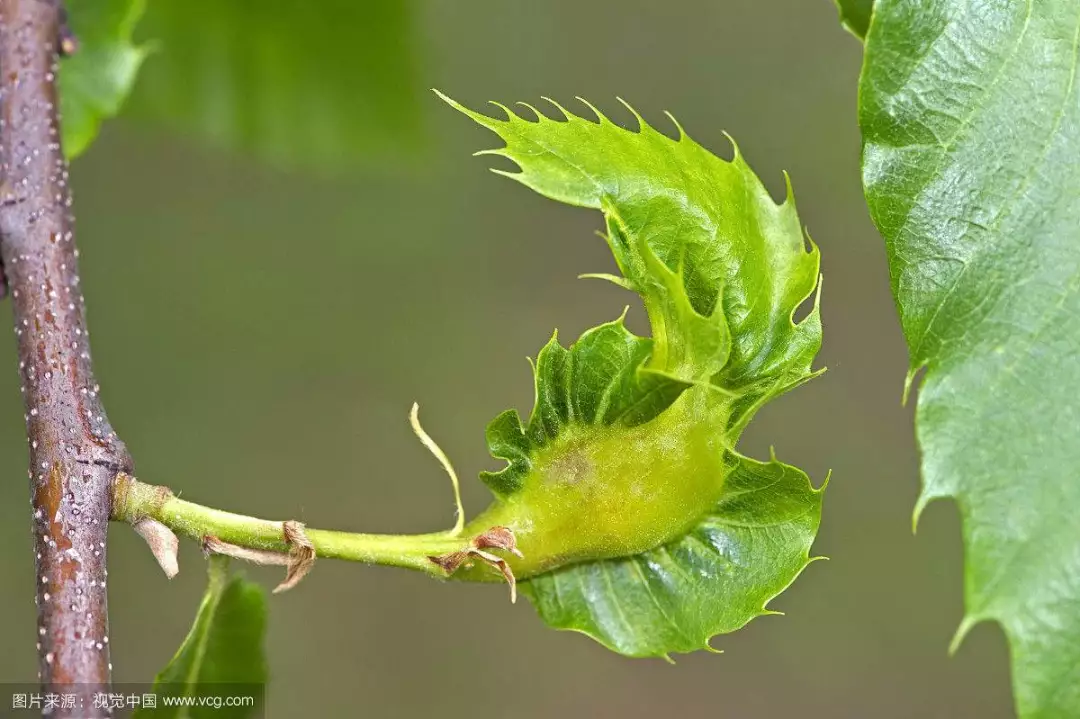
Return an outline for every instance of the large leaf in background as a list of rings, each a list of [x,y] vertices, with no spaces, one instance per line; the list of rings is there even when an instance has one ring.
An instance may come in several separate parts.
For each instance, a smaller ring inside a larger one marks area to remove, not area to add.
[[[267,670],[263,644],[267,613],[265,593],[259,586],[238,576],[229,576],[227,557],[213,556],[209,558],[209,583],[193,626],[177,653],[155,680],[154,689],[159,696],[158,709],[137,711],[138,718],[171,717],[175,719],[198,719],[213,717],[240,719],[257,715],[267,677]],[[247,706],[165,706],[163,696],[206,698],[219,697],[252,696],[256,702]]]
[[[937,497],[955,497],[961,512],[966,553],[965,614],[957,639],[980,620],[1000,621],[1011,643],[1016,703],[1022,719],[1074,719],[1080,715],[1080,391],[1080,95],[1077,84],[1080,2],[1073,0],[970,2],[963,0],[877,0],[860,86],[860,122],[864,137],[864,181],[870,212],[887,242],[892,284],[910,350],[911,374],[927,368],[918,396],[917,435],[922,451],[923,490],[916,514]]]
[[[60,106],[62,117],[62,142],[67,157],[73,158],[81,154],[95,137],[102,121],[116,115],[131,89],[148,50],[132,43],[132,31],[145,10],[146,0],[80,0],[68,3],[70,28],[77,38],[78,48],[73,55],[62,59],[59,80]]]
[[[412,46],[410,4],[404,0],[353,2],[346,0],[152,0],[138,33],[160,47],[146,67],[131,101],[131,115],[230,148],[238,148],[279,163],[309,167],[339,167],[398,154],[415,144],[419,120],[416,104],[416,54]]]
[[[853,34],[860,39],[865,38],[869,25],[874,4],[874,0],[835,0],[840,16],[841,23]]]
[[[660,656],[706,648],[712,635],[733,631],[764,611],[765,604],[792,582],[805,565],[820,518],[821,500],[803,472],[777,462],[759,463],[734,453],[741,431],[763,404],[816,375],[811,366],[822,339],[817,300],[819,253],[804,237],[790,193],[777,205],[738,151],[730,162],[717,157],[673,125],[679,136],[668,137],[639,118],[636,130],[625,129],[594,110],[595,122],[552,104],[557,120],[537,113],[534,121],[508,111],[505,119],[490,117],[449,102],[506,142],[505,147],[480,153],[504,156],[521,167],[518,173],[496,170],[552,199],[602,211],[619,276],[601,276],[641,295],[652,330],[651,340],[633,336],[618,321],[593,328],[566,350],[553,340],[540,354],[535,365],[536,399],[527,424],[513,410],[498,416],[487,429],[491,454],[509,461],[503,471],[481,475],[497,495],[494,503],[465,529],[470,535],[492,526],[510,527],[524,556],[507,560],[545,621],[556,628],[582,631],[615,651],[632,656]],[[813,296],[808,314],[796,323],[795,310]]]
[[[757,616],[768,613],[765,605],[789,586],[810,561],[809,550],[819,527],[822,489],[813,490],[804,472],[779,462],[762,463],[732,454],[733,471],[727,478],[721,499],[690,533],[667,545],[634,556],[569,565],[524,583],[522,590],[534,602],[541,617],[552,627],[586,633],[614,651],[631,656],[666,656],[670,652],[690,652],[708,647],[711,636],[735,631]]]

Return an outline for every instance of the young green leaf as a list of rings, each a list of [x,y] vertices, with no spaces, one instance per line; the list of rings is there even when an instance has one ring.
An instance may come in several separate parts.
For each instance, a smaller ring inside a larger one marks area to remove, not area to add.
[[[835,0],[840,16],[841,24],[859,39],[865,39],[869,26],[875,0]]]
[[[412,3],[402,2],[350,2],[346,0],[323,0],[319,2],[244,0],[153,0],[139,29],[159,47],[130,103],[133,116],[224,147],[249,152],[276,163],[307,168],[334,168],[397,155],[415,146],[420,132],[414,79],[416,64],[412,43]]]
[[[1073,475],[1080,460],[1078,397],[1080,393],[1080,190],[1080,94],[1077,87],[1080,3],[1070,1],[972,3],[959,0],[877,0],[860,85],[860,122],[864,137],[863,177],[870,211],[887,244],[893,288],[910,352],[909,385],[918,370],[925,368],[915,421],[922,454],[923,489],[915,515],[937,498],[954,497],[961,511],[966,552],[965,613],[956,642],[974,625],[987,619],[1001,623],[1010,642],[1016,703],[1021,719],[1062,719],[1080,716],[1080,486]]]
[[[737,151],[731,162],[717,158],[682,132],[673,140],[638,118],[637,131],[625,130],[597,112],[593,122],[553,104],[561,118],[528,120],[507,110],[505,121],[476,113],[448,99],[452,105],[504,139],[506,147],[485,152],[514,160],[521,172],[501,172],[552,199],[603,211],[609,244],[622,276],[607,278],[641,295],[653,330],[651,339],[635,337],[618,320],[589,330],[566,350],[553,337],[535,362],[536,401],[526,425],[514,410],[501,414],[488,428],[489,448],[509,466],[482,476],[497,496],[494,504],[465,527],[470,536],[493,526],[510,528],[524,557],[508,561],[549,625],[583,631],[616,651],[635,656],[658,656],[704,648],[710,636],[737,628],[753,617],[803,569],[820,516],[820,499],[803,473],[775,462],[763,465],[738,456],[733,449],[743,428],[762,404],[817,374],[810,368],[822,338],[816,297],[803,320],[794,322],[795,309],[815,295],[818,282],[819,251],[803,237],[789,188],[785,203],[777,205]]]
[[[648,370],[643,365],[652,355],[652,340],[635,336],[626,329],[621,319],[589,330],[568,350],[563,348],[555,335],[539,353],[535,375],[537,403],[527,427],[523,427],[517,410],[508,410],[492,421],[487,430],[487,440],[493,456],[509,462],[502,471],[481,473],[481,478],[497,496],[507,497],[520,489],[533,468],[532,452],[556,440],[569,424],[633,427],[654,418],[674,402],[691,383]]]
[[[62,59],[59,79],[60,106],[62,117],[62,141],[66,155],[71,159],[82,153],[95,137],[102,121],[116,115],[130,92],[148,51],[146,47],[133,44],[132,33],[146,6],[145,0],[96,0],[92,2],[75,2],[65,3],[69,10],[69,30],[74,33],[77,48],[72,55]]]
[[[766,611],[764,606],[790,584],[810,561],[809,551],[820,522],[821,490],[814,490],[803,472],[776,461],[762,463],[731,454],[732,469],[720,500],[684,537],[649,551],[627,557],[573,564],[539,576],[523,584],[523,592],[532,599],[544,620],[553,627],[586,633],[617,652],[631,656],[666,656],[671,652],[689,652],[705,648],[713,635],[733,632]]]
[[[154,690],[158,695],[158,708],[138,711],[137,717],[171,717],[175,719],[199,719],[203,717],[228,717],[240,719],[256,715],[267,675],[263,644],[266,620],[266,597],[261,587],[238,576],[229,576],[227,557],[211,556],[209,560],[209,584],[192,628],[177,653],[155,680]],[[196,700],[189,705],[175,698],[216,698],[225,696],[254,698],[254,703],[243,701],[216,707],[212,701],[203,707]],[[165,697],[174,700],[167,703]]]

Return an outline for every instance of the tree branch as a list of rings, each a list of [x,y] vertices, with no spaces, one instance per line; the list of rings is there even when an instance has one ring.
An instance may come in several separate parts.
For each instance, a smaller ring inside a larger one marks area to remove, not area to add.
[[[45,690],[82,693],[84,707],[73,712],[85,717],[90,710],[92,693],[108,685],[110,678],[106,592],[106,532],[111,509],[111,487],[117,472],[131,472],[131,458],[107,421],[93,376],[72,225],[67,165],[60,146],[56,86],[61,28],[58,0],[0,0],[0,257],[13,303],[21,379],[30,449],[30,474],[36,554],[40,677]],[[66,710],[54,712],[53,716],[70,716]]]

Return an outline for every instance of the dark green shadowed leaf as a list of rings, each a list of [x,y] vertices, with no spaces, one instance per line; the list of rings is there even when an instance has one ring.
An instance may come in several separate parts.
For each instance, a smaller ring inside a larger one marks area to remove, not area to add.
[[[228,558],[213,555],[209,560],[209,584],[193,626],[177,653],[155,680],[153,689],[158,695],[158,709],[137,711],[137,717],[171,717],[175,719],[201,719],[211,717],[226,717],[240,719],[257,715],[267,677],[264,643],[267,610],[265,594],[261,587],[238,576],[228,576]],[[214,706],[166,707],[163,697],[204,697],[252,695],[256,703],[245,706]]]
[[[510,528],[523,555],[506,560],[549,625],[585,632],[616,651],[635,656],[659,656],[705,648],[710,636],[736,629],[764,611],[765,604],[788,585],[803,568],[820,518],[821,500],[801,471],[776,463],[761,464],[738,456],[734,449],[743,428],[762,404],[818,374],[810,368],[822,339],[817,297],[819,253],[804,237],[790,193],[777,205],[737,151],[732,161],[721,160],[681,132],[673,140],[639,119],[637,131],[623,129],[595,111],[591,121],[552,104],[561,119],[492,118],[447,101],[499,136],[507,146],[489,152],[515,161],[521,172],[500,172],[552,199],[601,211],[620,276],[601,275],[641,295],[652,329],[652,338],[633,336],[619,320],[589,330],[567,349],[553,338],[536,359],[536,402],[526,427],[515,411],[499,415],[487,429],[490,452],[510,464],[502,471],[483,475],[497,501],[465,528],[471,536],[494,526]],[[803,302],[810,304],[799,323],[792,318]]]
[[[981,620],[999,621],[1009,639],[1016,702],[1020,719],[1073,719],[1080,714],[1080,484],[1074,475],[1080,462],[1080,250],[1080,92],[1077,86],[1080,4],[1074,0],[972,3],[961,0],[877,0],[860,85],[860,122],[864,137],[863,175],[869,209],[887,243],[893,288],[910,352],[911,375],[925,367],[915,418],[922,455],[923,490],[916,514],[935,498],[954,497],[962,514],[965,549],[965,616],[956,640]]]
[[[821,510],[821,490],[814,490],[803,472],[779,462],[762,463],[732,455],[733,468],[720,501],[690,533],[669,544],[635,556],[572,565],[539,576],[523,584],[522,591],[533,600],[541,617],[554,628],[583,632],[619,653],[638,657],[659,656],[708,648],[709,638],[736,630],[766,611],[767,603],[791,584],[810,560],[808,552],[818,529]]]
[[[145,0],[86,0],[64,3],[68,9],[70,29],[77,39],[78,49],[73,55],[62,59],[59,77],[60,108],[62,117],[62,140],[65,153],[70,159],[83,152],[95,137],[102,121],[116,115],[130,92],[148,49],[132,44],[132,33],[146,6]]]
[[[840,16],[841,24],[859,39],[865,39],[869,26],[875,0],[835,0]]]
[[[420,133],[417,108],[416,57],[412,35],[412,4],[403,0],[373,2],[278,0],[155,0],[149,3],[139,34],[154,41],[160,48],[148,66],[130,105],[132,116],[229,148],[250,152],[273,162],[309,168],[340,168],[364,162],[398,157],[415,146]]]

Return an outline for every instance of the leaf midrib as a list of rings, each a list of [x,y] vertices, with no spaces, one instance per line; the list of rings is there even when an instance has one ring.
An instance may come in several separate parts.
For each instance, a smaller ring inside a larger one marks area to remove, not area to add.
[[[216,585],[208,598],[206,617],[206,631],[196,638],[194,656],[191,667],[185,678],[184,696],[193,696],[209,642],[210,635],[213,630],[213,624],[222,599],[228,586],[228,579],[223,570],[221,575],[213,577]],[[191,719],[191,714],[188,706],[183,706],[177,719]]]

